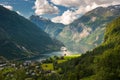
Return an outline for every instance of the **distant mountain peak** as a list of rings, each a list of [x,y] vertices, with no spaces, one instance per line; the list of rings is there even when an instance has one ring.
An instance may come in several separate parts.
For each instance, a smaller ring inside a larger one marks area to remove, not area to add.
[[[61,32],[65,25],[61,23],[55,23],[50,20],[40,16],[32,15],[31,17],[30,15],[30,20],[34,23],[40,28],[47,33],[52,37],[56,38],[57,35]]]
[[[50,21],[51,23],[51,20],[47,18],[42,16],[33,15],[29,17],[31,18],[29,19],[37,19],[43,21],[45,21],[49,22]]]

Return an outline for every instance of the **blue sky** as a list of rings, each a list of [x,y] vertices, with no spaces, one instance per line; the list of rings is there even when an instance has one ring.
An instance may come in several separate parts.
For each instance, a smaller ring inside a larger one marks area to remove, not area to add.
[[[36,10],[32,8],[35,6],[34,2],[35,4],[35,0],[0,0],[0,4],[2,4],[12,6],[14,11],[19,11],[23,16],[28,18],[30,16],[36,13],[33,12]],[[53,14],[55,15],[51,14],[47,14],[41,15],[48,18],[50,18],[60,15],[69,8],[63,6],[59,6],[58,4],[59,9],[61,10],[59,14]]]
[[[78,18],[85,13],[97,7],[101,6],[106,7],[110,5],[113,5],[120,4],[120,0],[0,0],[0,5],[3,5],[5,7],[15,11],[21,15],[27,18],[28,18],[32,15],[37,15],[41,16],[46,17],[52,20],[53,22],[66,24],[66,25],[71,23],[72,22],[76,19]]]
[[[23,15],[26,17],[28,17],[32,14],[34,14],[34,9],[33,11],[32,6],[34,6],[34,0],[29,0],[29,2],[24,0],[0,0],[0,4],[2,4],[12,6],[14,11],[18,11]]]

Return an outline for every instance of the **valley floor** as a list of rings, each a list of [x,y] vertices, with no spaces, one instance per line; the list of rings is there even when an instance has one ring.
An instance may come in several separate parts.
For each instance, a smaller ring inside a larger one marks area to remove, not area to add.
[[[59,75],[61,75],[62,71],[62,68],[58,66],[60,65],[58,64],[61,64],[65,62],[75,58],[80,57],[80,54],[76,54],[78,55],[61,56],[57,57],[59,56],[55,56],[45,59],[47,60],[42,60],[41,62],[33,61],[24,61],[14,62],[16,61],[12,62],[14,61],[8,62],[4,62],[0,64],[0,79],[3,80],[9,80],[7,79],[16,80],[46,80],[41,78],[44,78],[45,76],[49,76],[54,74]]]

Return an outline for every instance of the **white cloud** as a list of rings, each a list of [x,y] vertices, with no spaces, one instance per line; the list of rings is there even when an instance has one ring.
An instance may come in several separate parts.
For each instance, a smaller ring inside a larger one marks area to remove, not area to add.
[[[104,6],[109,4],[110,5],[114,3],[116,4],[120,4],[120,0],[108,0],[110,1],[106,0],[51,0],[51,2],[57,5],[59,5],[69,7],[78,7],[82,6],[87,7],[85,6],[92,5],[94,3],[98,5],[104,5]]]
[[[13,7],[9,5],[0,4],[1,5],[6,8],[10,10],[13,10]]]
[[[74,20],[78,18],[78,15],[83,14],[97,7],[101,6],[106,7],[110,5],[113,5],[120,4],[120,0],[113,0],[115,1],[111,0],[107,1],[109,0],[51,0],[51,2],[57,5],[59,5],[71,8],[72,7],[77,9],[74,11],[70,11],[68,10],[64,12],[61,16],[54,17],[52,20],[54,22],[58,23],[69,24],[73,22]]]
[[[35,8],[35,14],[37,15],[50,14],[57,14],[59,11],[59,9],[55,6],[52,4],[51,4],[46,0],[36,0],[35,3],[34,10]]]
[[[57,5],[60,5],[68,7],[75,7],[79,6],[83,3],[85,2],[81,0],[52,0],[50,1]]]
[[[52,18],[52,21],[56,23],[62,23],[66,25],[67,25],[71,23],[76,19],[78,18],[78,15],[83,14],[88,11],[95,8],[96,6],[97,8],[97,6],[94,2],[92,6],[87,5],[89,6],[84,7],[80,6],[82,7],[78,7],[80,8],[74,11],[72,11],[68,10],[64,12],[61,16],[59,16]]]
[[[76,19],[77,19],[77,16],[75,12],[69,10],[65,11],[61,16],[59,16],[52,18],[52,20],[53,22],[66,24],[66,25],[71,23],[72,22]]]
[[[109,4],[110,5],[120,4],[120,0],[108,0],[110,1],[106,0],[88,0],[90,3],[92,1],[99,5],[104,5],[102,4],[106,5],[104,4],[108,5]],[[114,4],[114,3],[115,3],[116,4]]]
[[[97,3],[93,3],[90,5],[85,6],[81,6],[77,9],[79,10],[76,10],[76,13],[79,14],[83,14],[99,6],[100,5],[95,4]]]

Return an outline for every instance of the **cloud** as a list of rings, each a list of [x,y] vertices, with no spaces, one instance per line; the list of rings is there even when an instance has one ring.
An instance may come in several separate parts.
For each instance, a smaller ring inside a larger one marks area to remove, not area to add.
[[[76,14],[83,14],[99,6],[98,4],[97,6],[97,4],[93,2],[91,5],[84,6],[80,6],[76,11]]]
[[[58,23],[62,23],[66,25],[70,24],[71,23],[78,18],[80,14],[83,14],[88,11],[95,8],[96,6],[97,8],[97,6],[94,2],[92,6],[87,5],[89,6],[83,7],[82,6],[80,7],[76,10],[70,10],[72,11],[68,10],[66,11],[60,16],[59,16],[52,18],[52,22]]]
[[[87,2],[87,4],[92,1],[99,5],[104,5],[102,4],[106,5],[104,4],[109,5],[113,5],[120,4],[120,0],[108,0],[110,1],[106,0],[87,0],[90,2]]]
[[[76,13],[72,11],[68,10],[66,11],[60,16],[59,16],[52,18],[52,21],[56,23],[62,23],[66,25],[71,23],[72,22],[76,19],[77,19]]]
[[[120,0],[108,0],[110,1],[106,0],[51,0],[51,2],[57,5],[59,5],[67,7],[78,7],[82,6],[87,7],[85,6],[92,5],[94,3],[98,5],[105,5],[103,6],[110,4],[108,5],[112,5],[114,2],[115,4],[113,5],[117,4],[120,4]]]
[[[75,10],[73,11],[68,10],[64,12],[61,16],[59,16],[52,18],[52,21],[58,23],[69,24],[73,22],[74,20],[78,18],[78,15],[84,14],[89,11],[95,8],[100,6],[105,7],[110,6],[108,5],[113,5],[120,4],[120,0],[113,0],[115,1],[111,0],[107,1],[109,0],[51,0],[51,2],[57,5],[65,6],[66,7],[71,8],[75,8]]]
[[[51,4],[46,0],[36,0],[35,3],[34,10],[35,8],[35,14],[37,15],[50,14],[57,14],[59,11],[59,9],[55,6],[52,4]]]
[[[0,5],[1,5],[6,8],[10,10],[13,10],[13,7],[9,5],[1,4]]]
[[[75,7],[79,6],[83,3],[85,2],[81,0],[52,0],[50,1],[57,5],[60,5],[68,7]]]

